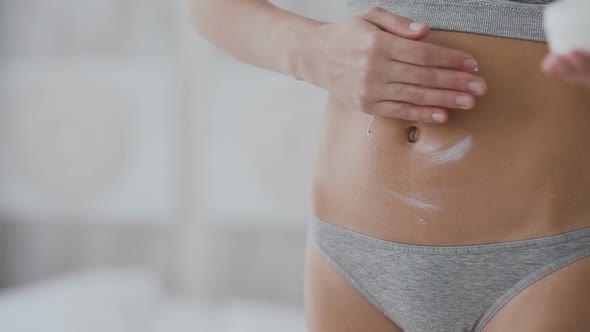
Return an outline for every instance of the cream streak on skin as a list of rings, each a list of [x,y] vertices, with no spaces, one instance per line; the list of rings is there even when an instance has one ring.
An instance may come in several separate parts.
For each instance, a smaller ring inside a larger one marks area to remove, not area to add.
[[[415,148],[417,151],[423,153],[427,155],[433,163],[439,163],[437,164],[452,162],[457,161],[464,157],[471,148],[472,146],[472,134],[463,139],[453,146],[445,150],[437,151],[441,146],[438,144],[428,144],[416,145]]]
[[[429,202],[418,194],[419,195],[408,196],[410,195],[404,195],[392,190],[388,190],[390,194],[399,200],[409,205],[411,205],[421,209],[428,210],[433,210],[437,211],[442,209],[433,203]]]
[[[371,132],[371,128],[375,120],[375,116],[373,116],[370,123],[369,124],[367,128],[367,135],[370,136]]]
[[[436,142],[429,144],[421,144],[416,146],[416,150],[422,153],[433,153],[440,149],[442,146],[440,143]]]

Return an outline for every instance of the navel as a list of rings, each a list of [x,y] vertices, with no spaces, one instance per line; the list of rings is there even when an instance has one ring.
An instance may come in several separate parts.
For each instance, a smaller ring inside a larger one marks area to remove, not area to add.
[[[415,143],[418,141],[420,132],[419,133],[419,129],[415,126],[411,126],[408,128],[407,141],[411,143]]]

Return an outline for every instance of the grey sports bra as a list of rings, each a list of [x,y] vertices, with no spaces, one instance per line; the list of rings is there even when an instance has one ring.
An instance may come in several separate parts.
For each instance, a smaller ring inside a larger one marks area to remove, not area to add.
[[[407,17],[415,21],[427,24],[433,29],[465,32],[537,41],[546,41],[543,25],[543,14],[545,5],[554,1],[552,0],[348,0],[348,7],[353,10],[364,10],[376,6],[381,7],[399,15]]]

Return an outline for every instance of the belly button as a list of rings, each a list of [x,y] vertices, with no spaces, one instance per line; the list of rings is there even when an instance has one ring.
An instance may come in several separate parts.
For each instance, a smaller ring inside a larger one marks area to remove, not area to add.
[[[419,129],[415,126],[410,126],[408,129],[408,140],[410,143],[414,143],[418,141],[419,135]]]

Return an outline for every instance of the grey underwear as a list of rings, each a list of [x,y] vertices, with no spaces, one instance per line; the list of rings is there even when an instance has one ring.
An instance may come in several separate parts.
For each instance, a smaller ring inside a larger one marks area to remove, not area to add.
[[[455,246],[424,246],[387,241],[349,230],[311,217],[309,225],[309,235],[325,259],[354,287],[391,320],[406,332],[480,332],[501,307],[517,294],[541,278],[565,266],[590,255],[590,227],[547,237],[499,243]]]

